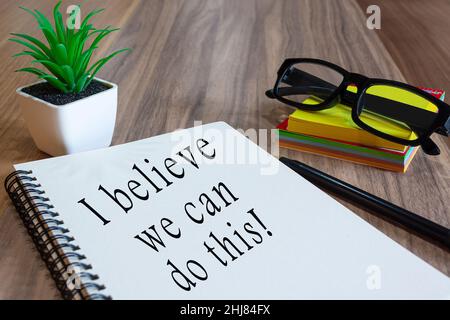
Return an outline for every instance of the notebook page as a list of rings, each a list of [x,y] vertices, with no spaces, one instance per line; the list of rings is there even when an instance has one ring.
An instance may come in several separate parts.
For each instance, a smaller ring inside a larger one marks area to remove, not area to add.
[[[289,169],[225,123],[220,122],[105,149],[14,166],[18,170],[32,170],[50,200],[100,278],[99,282],[106,286],[106,293],[117,299],[330,299],[450,298],[450,279],[390,239],[320,190]]]

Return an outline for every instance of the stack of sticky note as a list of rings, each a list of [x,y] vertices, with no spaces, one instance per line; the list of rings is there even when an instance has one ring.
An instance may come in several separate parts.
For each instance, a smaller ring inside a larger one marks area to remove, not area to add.
[[[350,107],[339,104],[331,108],[324,110],[311,112],[302,110],[297,110],[285,121],[278,126],[280,146],[291,149],[336,158],[398,172],[405,172],[419,148],[401,145],[378,137],[358,127],[352,120]],[[442,100],[445,96],[445,91],[421,88]]]

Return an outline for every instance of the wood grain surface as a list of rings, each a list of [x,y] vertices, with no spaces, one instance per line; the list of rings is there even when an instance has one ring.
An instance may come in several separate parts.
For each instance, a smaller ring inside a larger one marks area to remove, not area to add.
[[[99,50],[101,55],[123,47],[133,47],[133,52],[114,60],[99,75],[119,85],[119,110],[113,144],[118,144],[148,137],[181,128],[193,126],[196,119],[206,123],[222,120],[237,128],[273,129],[291,111],[264,96],[264,92],[273,85],[276,72],[283,59],[289,57],[314,57],[329,60],[353,71],[376,77],[405,80],[397,65],[409,76],[419,72],[430,76],[413,78],[416,84],[448,89],[448,74],[435,77],[427,70],[427,64],[409,64],[398,59],[403,49],[393,49],[394,60],[379,37],[392,39],[382,35],[383,29],[377,32],[366,29],[366,17],[360,6],[364,7],[364,0],[357,1],[229,0],[159,0],[119,0],[97,1],[91,0],[82,8],[82,13],[100,5],[108,10],[96,20],[96,27],[110,24],[123,28],[120,32],[111,36]],[[394,173],[317,156],[281,150],[281,154],[298,159],[446,226],[450,227],[450,216],[446,201],[450,192],[449,149],[441,138],[442,155],[434,158],[426,156],[420,151],[407,174]],[[30,17],[19,9],[16,0],[0,1],[0,155],[0,179],[4,178],[12,169],[12,164],[48,157],[36,149],[18,110],[15,89],[36,80],[31,76],[14,73],[15,69],[28,65],[26,60],[10,58],[21,49],[7,40],[9,31],[37,34],[36,26]],[[51,299],[59,297],[46,269],[33,248],[5,192],[0,189],[0,299]],[[402,245],[446,274],[450,276],[450,253],[360,209],[342,202],[360,216]],[[25,6],[38,7],[48,14],[55,1],[45,0],[39,1],[20,1]],[[445,30],[446,16],[436,12],[442,25]],[[441,57],[443,63],[450,54],[447,49]],[[415,61],[410,49],[406,55]],[[434,13],[430,13],[428,18],[434,21]],[[414,10],[408,14],[414,17]]]

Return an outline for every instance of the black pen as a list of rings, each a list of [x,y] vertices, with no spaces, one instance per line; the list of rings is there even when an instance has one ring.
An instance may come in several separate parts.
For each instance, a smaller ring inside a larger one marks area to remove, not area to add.
[[[354,186],[320,171],[298,161],[286,158],[280,158],[280,161],[300,175],[315,185],[357,205],[370,210],[382,217],[406,228],[410,230],[418,235],[438,243],[450,250],[450,229],[429,220],[416,214],[358,188]]]

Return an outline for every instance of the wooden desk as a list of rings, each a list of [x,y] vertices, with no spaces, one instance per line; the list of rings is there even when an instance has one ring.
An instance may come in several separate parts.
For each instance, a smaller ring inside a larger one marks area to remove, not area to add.
[[[377,77],[405,80],[397,65],[377,35],[389,42],[390,37],[383,36],[383,29],[377,32],[366,29],[366,16],[359,6],[365,7],[365,1],[303,1],[241,0],[203,1],[138,1],[109,0],[105,1],[90,1],[88,7],[102,5],[108,10],[95,21],[98,26],[109,24],[122,27],[121,32],[111,36],[98,53],[103,54],[122,47],[135,48],[131,54],[113,61],[102,71],[101,76],[119,84],[120,90],[119,110],[114,140],[114,145],[167,132],[182,127],[191,127],[196,119],[206,123],[219,120],[226,121],[236,128],[273,128],[289,112],[278,103],[265,98],[264,91],[272,86],[277,69],[285,57],[316,57],[332,61],[354,71]],[[448,207],[450,154],[441,138],[442,155],[434,158],[419,152],[407,174],[399,174],[316,156],[282,150],[281,154],[298,159],[449,227],[450,219]],[[9,32],[37,33],[32,18],[17,8],[17,1],[0,2],[0,80],[0,179],[4,178],[12,169],[12,164],[45,158],[35,147],[20,115],[16,102],[15,88],[35,81],[32,76],[14,73],[14,70],[27,65],[23,59],[13,60],[10,56],[19,51],[19,47],[6,41]],[[46,299],[59,297],[45,267],[34,250],[3,188],[0,191],[0,298]],[[350,205],[345,204],[374,226],[446,274],[450,276],[450,254],[443,250],[403,230]],[[406,74],[427,74],[427,64],[413,65],[403,62],[402,68]],[[430,75],[421,84],[446,88],[447,83],[433,81]],[[54,1],[39,1],[39,7],[48,14]],[[384,10],[381,15],[391,22],[396,11]],[[401,36],[395,44],[398,48],[393,51],[399,62]],[[25,6],[32,7],[36,5],[34,1],[22,1]],[[447,50],[442,53],[447,67],[449,54]],[[439,16],[445,26],[447,15]],[[401,15],[395,15],[396,19],[402,19]]]

